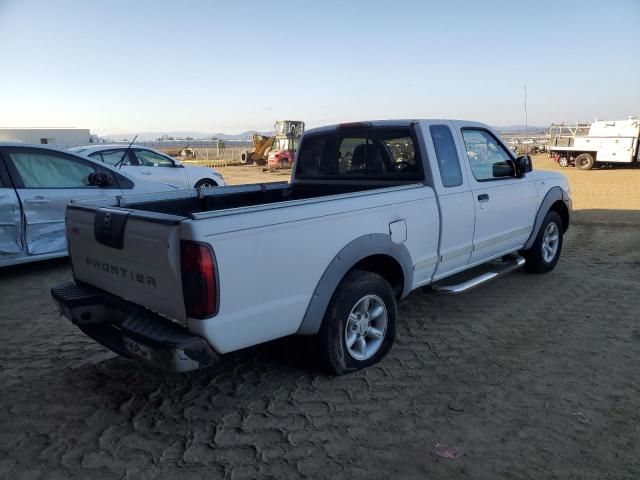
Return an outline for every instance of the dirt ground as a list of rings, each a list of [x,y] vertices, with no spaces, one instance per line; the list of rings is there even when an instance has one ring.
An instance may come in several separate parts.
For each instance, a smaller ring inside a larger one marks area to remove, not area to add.
[[[447,297],[415,292],[399,306],[398,342],[387,358],[374,368],[335,379],[315,370],[300,339],[285,339],[228,355],[213,369],[185,375],[164,375],[135,362],[116,357],[87,338],[57,314],[48,292],[51,285],[68,280],[72,274],[66,261],[49,262],[0,270],[0,324],[3,334],[0,349],[0,478],[50,479],[75,478],[187,479],[244,478],[400,478],[493,479],[497,478],[622,479],[640,478],[640,293],[640,170],[606,170],[585,172],[567,168],[577,209],[575,220],[568,233],[561,261],[552,273],[540,277],[516,272],[463,296]],[[263,174],[255,167],[227,167],[229,183],[283,179],[285,174]],[[535,168],[554,167],[547,158],[535,158]]]

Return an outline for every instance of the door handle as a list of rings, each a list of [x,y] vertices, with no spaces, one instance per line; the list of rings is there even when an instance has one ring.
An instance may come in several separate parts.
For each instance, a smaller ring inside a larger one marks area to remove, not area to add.
[[[477,197],[480,203],[485,203],[489,201],[489,195],[487,194],[479,194],[478,197]]]
[[[153,174],[151,172],[143,171],[142,170],[141,174],[145,175],[149,175]]]
[[[51,200],[45,198],[41,196],[37,196],[32,198],[26,199],[25,198],[24,203],[29,204],[41,204],[50,203]]]

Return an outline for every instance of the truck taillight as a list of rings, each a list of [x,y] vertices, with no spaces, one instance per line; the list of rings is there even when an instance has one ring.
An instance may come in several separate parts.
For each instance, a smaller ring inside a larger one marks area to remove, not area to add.
[[[209,246],[194,242],[181,240],[181,267],[183,295],[187,317],[204,318],[213,316],[217,311],[217,276],[214,256]]]

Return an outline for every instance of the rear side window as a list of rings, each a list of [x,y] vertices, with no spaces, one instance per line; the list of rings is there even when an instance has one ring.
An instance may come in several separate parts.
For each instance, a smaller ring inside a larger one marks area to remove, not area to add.
[[[109,150],[105,151],[101,151],[94,153],[90,155],[91,157],[108,164],[114,166],[120,162],[124,158],[123,165],[130,165],[128,150]]]
[[[374,128],[339,129],[334,131],[312,135],[305,137],[300,148],[297,163],[296,177],[302,179],[356,180],[360,179],[381,180],[420,180],[424,178],[415,143],[410,128]]]
[[[459,159],[456,147],[450,128],[445,125],[434,125],[430,127],[430,132],[434,145],[441,178],[444,187],[452,187],[461,185],[463,181]]]

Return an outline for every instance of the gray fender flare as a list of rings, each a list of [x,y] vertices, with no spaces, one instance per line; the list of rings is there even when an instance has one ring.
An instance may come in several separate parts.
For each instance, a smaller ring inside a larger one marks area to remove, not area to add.
[[[571,201],[567,193],[559,186],[553,186],[547,193],[542,201],[535,218],[534,227],[530,235],[523,248],[525,250],[530,249],[535,241],[540,229],[542,223],[547,213],[550,209],[552,205],[558,201],[563,201],[567,207],[570,215],[572,209],[571,206]],[[565,232],[568,227],[568,223],[565,227]]]
[[[297,333],[299,335],[315,335],[319,330],[325,313],[331,298],[337,286],[348,271],[358,262],[372,255],[387,255],[395,259],[400,265],[403,271],[404,279],[403,291],[401,297],[405,296],[410,292],[413,281],[413,264],[409,252],[404,244],[392,242],[390,235],[378,233],[365,235],[355,239],[345,246],[334,258],[327,267],[315,289]]]

